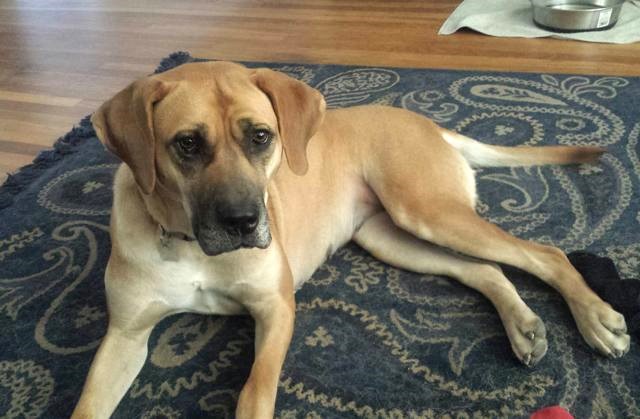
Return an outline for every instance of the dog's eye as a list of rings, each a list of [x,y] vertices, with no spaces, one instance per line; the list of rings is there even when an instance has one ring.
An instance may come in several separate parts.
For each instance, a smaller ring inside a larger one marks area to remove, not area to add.
[[[183,153],[188,154],[193,154],[197,151],[198,145],[197,139],[189,135],[180,137],[177,141],[178,145]]]
[[[272,136],[272,135],[268,130],[264,129],[258,129],[253,132],[252,137],[252,141],[255,143],[262,145],[266,144],[271,140]]]

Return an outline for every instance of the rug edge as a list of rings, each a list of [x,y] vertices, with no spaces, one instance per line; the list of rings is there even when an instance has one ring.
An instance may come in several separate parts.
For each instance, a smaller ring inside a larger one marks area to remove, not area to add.
[[[83,117],[78,124],[73,126],[70,131],[57,139],[52,146],[39,152],[32,162],[19,168],[14,173],[7,173],[7,177],[0,187],[0,210],[10,207],[18,194],[19,194],[64,156],[75,152],[75,148],[89,139],[97,135],[90,121],[91,114]],[[193,55],[186,51],[176,51],[163,58],[155,69],[154,74],[160,73],[185,63],[194,61]]]
[[[90,114],[81,119],[79,123],[73,126],[71,130],[56,140],[51,148],[44,149],[38,153],[31,163],[21,167],[12,173],[8,173],[5,181],[0,187],[0,210],[7,208],[14,202],[14,198],[42,175],[45,171],[51,167],[64,156],[74,153],[76,147],[82,144],[87,140],[95,136],[95,132],[90,121]]]

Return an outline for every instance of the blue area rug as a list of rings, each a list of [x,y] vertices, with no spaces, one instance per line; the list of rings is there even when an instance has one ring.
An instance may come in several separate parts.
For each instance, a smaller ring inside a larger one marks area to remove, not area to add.
[[[507,270],[526,302],[544,319],[549,333],[549,352],[537,367],[528,370],[516,360],[495,310],[481,295],[446,278],[408,273],[376,261],[352,243],[336,253],[297,294],[298,310],[294,337],[281,378],[276,413],[278,418],[411,417],[523,417],[545,405],[562,405],[577,417],[640,417],[640,349],[636,338],[625,358],[613,361],[597,356],[584,344],[563,301],[554,291],[516,270]],[[331,108],[376,102],[406,108],[428,116],[444,126],[489,143],[512,145],[569,144],[606,146],[609,152],[597,166],[478,170],[479,213],[516,235],[559,246],[566,251],[586,251],[613,259],[623,278],[638,278],[640,266],[640,159],[640,78],[470,72],[253,63],[284,71],[321,90]],[[0,418],[68,417],[79,395],[93,355],[106,328],[103,275],[110,247],[108,230],[112,177],[118,162],[100,145],[87,118],[32,164],[9,178],[0,194]],[[113,416],[117,418],[232,417],[237,395],[249,371],[253,354],[253,323],[250,318],[181,315],[168,318],[155,329],[149,344],[149,360]],[[193,59],[180,52],[163,61],[159,72]]]

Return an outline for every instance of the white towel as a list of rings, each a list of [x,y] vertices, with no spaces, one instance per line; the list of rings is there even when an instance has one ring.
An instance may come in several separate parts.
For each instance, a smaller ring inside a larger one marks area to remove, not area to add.
[[[561,38],[593,42],[624,44],[640,41],[640,0],[628,1],[624,3],[617,23],[614,27],[603,31],[568,33],[557,33],[539,28],[533,23],[532,8],[529,0],[464,0],[444,23],[439,31],[439,35],[450,35],[464,26],[488,35],[504,37],[524,37],[529,38],[551,36]]]

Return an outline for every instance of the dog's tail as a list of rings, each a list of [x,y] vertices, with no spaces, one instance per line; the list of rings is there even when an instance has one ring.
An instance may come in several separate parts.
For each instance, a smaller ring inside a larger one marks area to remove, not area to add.
[[[462,154],[472,167],[509,167],[556,164],[593,163],[606,151],[603,147],[587,146],[543,146],[533,147],[527,146],[511,147],[488,145],[452,131],[442,129],[442,137]]]

